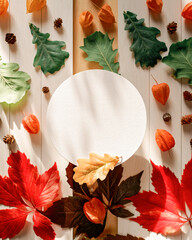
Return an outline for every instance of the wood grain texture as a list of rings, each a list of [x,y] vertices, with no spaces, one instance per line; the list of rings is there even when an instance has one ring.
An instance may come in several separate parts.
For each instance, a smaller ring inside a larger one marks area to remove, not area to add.
[[[119,48],[120,73],[136,87],[142,96],[146,106],[148,122],[144,141],[134,156],[125,163],[123,179],[144,169],[144,174],[142,178],[142,190],[154,190],[150,183],[151,169],[149,162],[150,157],[157,164],[168,166],[180,178],[183,169],[191,157],[190,139],[192,138],[192,125],[181,126],[180,122],[181,116],[192,113],[192,103],[184,101],[182,92],[186,90],[191,91],[191,87],[187,86],[187,80],[177,81],[172,78],[172,69],[160,62],[153,68],[146,69],[136,66],[133,54],[129,49],[131,44],[128,34],[124,29],[123,11],[131,11],[138,14],[138,18],[145,18],[145,25],[160,28],[161,34],[158,39],[166,42],[168,48],[174,42],[191,37],[192,31],[192,23],[181,18],[181,10],[191,0],[165,0],[161,15],[152,14],[148,9],[144,0],[92,0],[100,7],[105,3],[111,5],[117,21],[110,29],[101,23],[97,15],[98,9],[91,0],[57,0],[57,4],[52,0],[47,0],[47,7],[41,11],[31,14],[26,14],[25,0],[9,0],[10,6],[7,14],[0,17],[0,54],[4,62],[16,62],[20,64],[20,69],[30,74],[31,78],[31,89],[20,103],[10,107],[5,104],[1,104],[0,109],[0,144],[1,160],[0,175],[8,174],[6,161],[10,151],[8,147],[2,140],[3,136],[10,132],[16,137],[16,143],[11,147],[12,151],[20,150],[25,153],[42,172],[52,166],[56,160],[61,175],[62,189],[62,195],[67,196],[72,194],[65,177],[65,170],[67,163],[54,149],[47,133],[46,124],[46,112],[49,101],[56,88],[72,74],[88,69],[99,68],[98,64],[88,62],[84,59],[87,55],[78,47],[83,45],[83,39],[89,34],[97,30],[109,33],[110,38],[115,37],[113,48]],[[40,69],[33,68],[33,60],[37,49],[32,43],[32,38],[28,25],[29,21],[33,23],[43,32],[49,32],[52,40],[62,40],[66,42],[66,50],[71,54],[63,68],[58,72],[52,75],[44,75]],[[117,218],[110,216],[105,231],[109,233],[130,234],[150,240],[188,240],[192,239],[191,229],[186,234],[170,237],[166,237],[149,232],[141,228],[138,224],[131,222],[127,219],[118,219],[117,225]],[[175,138],[177,146],[168,153],[161,153],[155,142],[155,132],[157,128],[167,129]],[[160,82],[167,82],[172,90],[167,104],[163,106],[156,102],[151,93],[151,88],[154,83],[151,74]],[[36,135],[29,135],[24,129],[21,123],[24,114],[34,113],[39,119],[41,126],[41,132]],[[94,15],[94,23],[91,29],[84,31],[79,24],[79,14],[85,10],[90,10]],[[29,240],[40,239],[35,236],[32,227],[30,216],[24,230],[14,239]],[[72,231],[61,230],[58,226],[56,229],[57,239],[73,240]],[[17,37],[17,43],[10,47],[4,40],[6,32],[13,32]],[[173,21],[178,23],[177,33],[171,36],[167,32],[166,25]],[[53,29],[53,21],[59,17],[63,18],[63,28],[59,30]],[[168,111],[172,116],[171,122],[167,124],[162,120],[162,115]],[[44,95],[41,90],[42,86],[49,86],[50,94]],[[138,214],[132,206],[127,206],[130,211]],[[165,56],[169,52],[161,54]]]
[[[74,57],[73,66],[73,72],[74,74],[79,72],[82,71],[90,69],[103,69],[97,63],[93,62],[89,62],[85,60],[87,54],[82,51],[79,47],[84,45],[83,40],[86,37],[92,33],[96,31],[100,31],[103,33],[108,32],[109,36],[110,39],[114,37],[113,49],[119,48],[118,47],[118,23],[112,24],[112,25],[101,22],[98,17],[99,8],[103,6],[106,2],[107,3],[111,6],[113,12],[116,19],[118,19],[118,1],[116,0],[85,0],[81,1],[77,0],[74,0],[74,6],[73,10],[74,14],[73,23],[73,37],[74,41],[73,50]],[[82,11],[89,11],[93,14],[94,18],[92,26],[86,29],[83,29],[79,23],[79,17]]]

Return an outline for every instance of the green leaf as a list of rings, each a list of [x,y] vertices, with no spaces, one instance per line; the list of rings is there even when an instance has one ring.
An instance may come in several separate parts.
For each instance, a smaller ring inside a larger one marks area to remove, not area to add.
[[[113,45],[114,38],[112,39],[109,38],[107,32],[106,34],[96,31],[96,32],[92,34],[86,38],[84,38],[84,46],[81,46],[80,48],[87,53],[88,57],[85,59],[88,61],[93,61],[98,62],[100,66],[102,66],[104,70],[112,71],[113,72],[117,73],[119,68],[119,62],[114,62],[116,54],[117,54],[118,50],[118,49],[113,50],[112,47],[112,43]]]
[[[147,66],[146,67],[150,66],[153,67],[156,63],[157,65],[157,60],[162,58],[160,54],[161,51],[165,51],[168,49],[167,48],[164,42],[161,42],[156,39],[156,36],[160,34],[160,32],[157,28],[144,26],[144,19],[139,19],[139,21],[136,17],[137,15],[131,12],[127,11],[128,12],[124,12],[124,19],[126,24],[124,29],[129,31],[129,37],[134,40],[133,41],[132,46],[131,44],[130,50],[134,52],[135,58],[135,64],[140,63],[141,67]]]
[[[188,79],[192,80],[192,53],[191,55],[192,47],[192,38],[188,38],[190,39],[186,39],[180,42],[174,43],[170,47],[168,56],[164,57],[162,61],[162,62],[166,64],[175,70],[174,74],[175,78],[179,79],[182,78],[190,78]],[[191,81],[189,81],[190,86],[191,85]]]
[[[112,201],[111,207],[112,206],[119,205],[124,205],[132,201],[129,200],[125,198],[130,198],[132,196],[136,195],[139,191],[141,187],[140,186],[140,180],[143,173],[144,172],[140,172],[140,173],[134,176],[130,177],[127,179],[123,181],[122,181],[117,190]]]
[[[39,28],[38,28],[34,25],[30,23],[29,25],[33,39],[32,43],[37,45],[37,51],[33,64],[34,67],[40,66],[44,74],[48,73],[48,72],[52,74],[55,72],[60,70],[62,66],[65,62],[65,59],[69,57],[69,53],[65,51],[62,50],[63,47],[65,47],[65,42],[61,41],[51,41],[47,39],[51,36],[50,35],[49,33],[43,33],[39,32]]]
[[[30,77],[26,72],[18,71],[19,67],[20,66],[16,63],[1,63],[0,61],[0,103],[5,102],[9,104],[18,102],[19,101],[23,98],[26,92],[26,91],[30,89],[30,86],[28,82],[30,79]]]

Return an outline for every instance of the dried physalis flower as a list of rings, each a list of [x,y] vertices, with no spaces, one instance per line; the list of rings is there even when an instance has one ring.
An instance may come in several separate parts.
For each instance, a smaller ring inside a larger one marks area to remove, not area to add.
[[[9,4],[8,0],[0,0],[0,15],[2,15],[6,13],[8,8]]]
[[[55,19],[54,23],[54,27],[57,28],[61,28],[62,26],[63,20],[60,18],[56,18],[58,19]]]
[[[9,44],[14,44],[16,41],[16,36],[12,33],[7,33],[5,39],[5,41]]]
[[[167,29],[170,34],[172,34],[176,32],[177,30],[177,23],[175,23],[174,21],[172,22],[167,25]]]
[[[93,15],[88,11],[84,11],[80,14],[79,18],[79,22],[83,28],[85,28],[90,27],[93,21]]]
[[[102,8],[100,10],[98,14],[100,20],[106,23],[111,24],[115,23],[115,18],[111,8],[108,4],[104,4]]]
[[[169,85],[166,83],[160,83],[160,84],[156,81],[154,77],[152,76],[156,83],[156,85],[153,85],[152,88],[152,92],[155,99],[162,104],[165,105],[169,97],[170,91]]]
[[[81,185],[85,182],[89,187],[93,185],[96,181],[98,178],[102,181],[105,179],[109,171],[109,170],[113,170],[116,165],[119,161],[119,157],[115,156],[111,156],[107,154],[104,154],[104,156],[100,156],[100,155],[94,153],[90,153],[89,155],[89,159],[84,158],[80,159],[77,160],[78,164],[78,166],[74,168],[75,175],[74,173],[73,179]]]
[[[27,13],[31,13],[39,10],[46,6],[46,4],[47,0],[27,0]]]
[[[182,17],[186,18],[184,19],[192,20],[192,2],[189,2],[184,8],[182,12]]]
[[[42,92],[46,94],[47,93],[49,92],[49,88],[46,86],[45,85],[42,89]]]
[[[175,146],[175,141],[173,137],[168,131],[161,129],[157,129],[155,135],[155,139],[157,144],[160,149],[160,150],[164,152],[169,150]]]
[[[89,221],[95,224],[103,224],[106,214],[106,210],[103,204],[100,200],[96,198],[92,198],[90,201],[85,203],[83,207],[83,210],[85,215]]]
[[[149,9],[153,11],[153,12],[160,13],[162,9],[163,5],[163,1],[161,0],[147,0],[146,3]]]
[[[11,144],[15,142],[15,139],[13,135],[6,134],[8,135],[4,136],[3,141],[3,142],[7,144]]]
[[[189,124],[192,123],[192,114],[188,114],[190,115],[186,115],[181,118],[181,125]]]
[[[32,134],[36,134],[38,133],[40,129],[40,125],[38,120],[36,116],[34,114],[30,114],[26,116],[25,116],[22,121],[22,123],[24,127],[26,130],[27,131]]]

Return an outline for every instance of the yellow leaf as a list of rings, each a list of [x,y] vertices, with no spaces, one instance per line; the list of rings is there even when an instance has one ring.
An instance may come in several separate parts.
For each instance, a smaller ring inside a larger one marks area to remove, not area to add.
[[[31,13],[39,10],[43,8],[46,4],[46,1],[48,0],[27,0],[27,13]]]
[[[75,175],[74,173],[73,179],[81,185],[85,182],[88,186],[92,186],[95,183],[98,178],[102,181],[105,179],[109,171],[109,170],[113,170],[119,160],[119,157],[114,157],[104,153],[104,157],[94,153],[90,153],[89,155],[89,159],[82,158],[77,160],[78,164],[78,166],[74,168]]]

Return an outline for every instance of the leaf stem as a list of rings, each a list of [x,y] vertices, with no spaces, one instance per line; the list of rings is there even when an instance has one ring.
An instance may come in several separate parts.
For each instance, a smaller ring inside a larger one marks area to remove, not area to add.
[[[81,194],[76,192],[73,193],[73,194],[80,197],[85,199],[89,201],[92,199],[86,195]]]
[[[158,82],[157,81],[151,73],[151,76],[155,81],[158,86]]]

